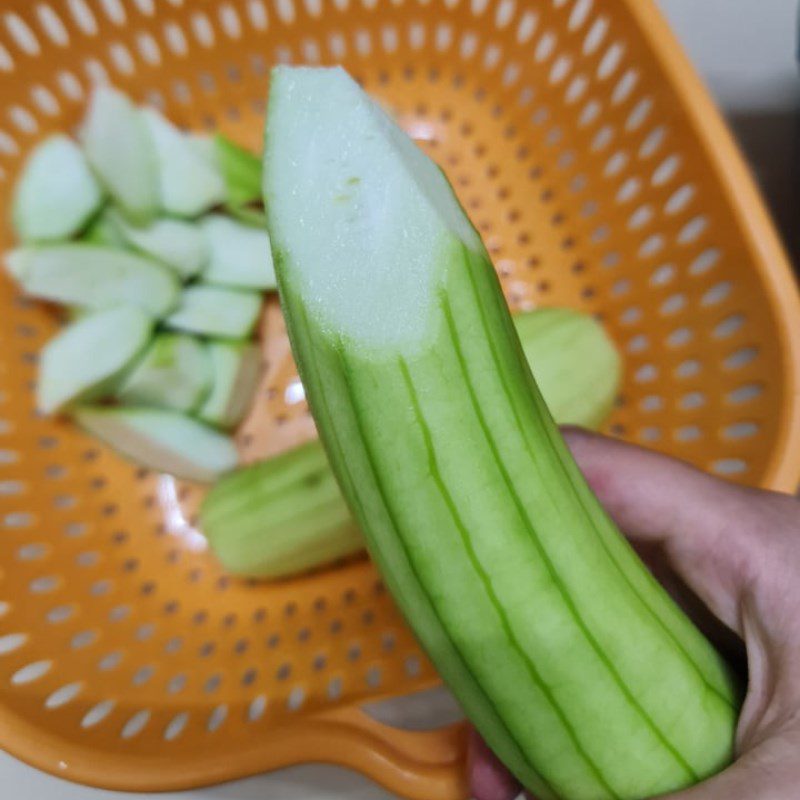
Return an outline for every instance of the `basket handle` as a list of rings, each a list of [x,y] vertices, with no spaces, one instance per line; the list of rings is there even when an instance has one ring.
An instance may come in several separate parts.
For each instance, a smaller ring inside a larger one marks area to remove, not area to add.
[[[396,728],[377,721],[357,707],[346,707],[316,716],[320,733],[326,728],[324,753],[316,746],[315,758],[359,771],[395,793],[410,800],[465,800],[468,796],[466,765],[467,726],[460,722],[429,731],[412,731]]]

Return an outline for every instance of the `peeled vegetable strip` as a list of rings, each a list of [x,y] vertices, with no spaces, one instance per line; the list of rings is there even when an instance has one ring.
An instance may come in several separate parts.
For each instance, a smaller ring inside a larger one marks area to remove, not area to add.
[[[13,211],[13,221],[15,229],[20,238],[27,241],[57,240],[69,237],[76,233],[100,206],[103,196],[100,186],[92,173],[80,148],[66,135],[56,134],[38,145],[28,159],[15,188]]]
[[[491,747],[526,785],[544,799],[641,798],[687,786],[724,767],[731,760],[738,705],[736,689],[723,661],[645,569],[587,488],[546,409],[527,366],[487,252],[441,173],[342,70],[277,68],[273,74],[266,136],[265,199],[285,314],[304,385],[335,472],[390,590],[439,670]]]

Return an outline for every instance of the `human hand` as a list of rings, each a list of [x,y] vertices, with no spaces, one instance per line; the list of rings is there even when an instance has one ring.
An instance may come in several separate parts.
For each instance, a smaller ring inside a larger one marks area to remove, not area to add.
[[[786,800],[800,796],[800,502],[791,496],[740,487],[708,475],[686,464],[646,450],[576,429],[565,429],[565,438],[587,481],[613,519],[680,602],[694,615],[690,594],[677,590],[666,564],[725,626],[743,640],[747,651],[748,688],[736,735],[737,761],[720,774],[692,788],[667,797],[671,800]],[[475,800],[512,800],[521,788],[475,733],[471,740],[470,783]],[[708,634],[707,620],[700,620],[699,625]]]

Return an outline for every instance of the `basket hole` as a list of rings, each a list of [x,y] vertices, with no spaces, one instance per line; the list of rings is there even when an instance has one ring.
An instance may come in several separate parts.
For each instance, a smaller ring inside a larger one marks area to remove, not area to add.
[[[180,692],[185,688],[187,681],[187,676],[184,674],[179,674],[172,677],[167,684],[167,692],[170,694],[175,694]]]
[[[104,85],[110,82],[105,66],[98,60],[94,58],[88,58],[84,61],[83,68],[91,84],[96,85]]]
[[[251,23],[254,28],[259,31],[264,30],[268,27],[268,16],[266,8],[262,0],[248,0],[247,6],[248,14]]]
[[[155,632],[155,625],[152,623],[144,623],[137,628],[135,636],[138,641],[146,641],[151,639]]]
[[[153,36],[148,33],[139,33],[136,38],[136,42],[137,48],[143,60],[147,63],[153,65],[158,65],[161,60],[161,54],[157,43]]]
[[[677,377],[681,379],[686,379],[699,374],[701,367],[700,362],[696,359],[687,359],[680,363],[675,370]]]
[[[324,670],[327,665],[327,656],[323,653],[315,655],[312,664],[313,670],[318,672]]]
[[[70,645],[73,650],[83,649],[95,643],[98,638],[98,633],[93,630],[84,630],[74,635],[71,640]]]
[[[538,22],[538,16],[533,10],[526,10],[521,16],[517,26],[516,37],[519,44],[524,44],[530,41],[536,29]]]
[[[134,71],[135,67],[133,59],[127,47],[120,43],[115,43],[109,46],[109,53],[112,64],[119,72],[125,75],[131,75]]]
[[[43,594],[52,592],[60,585],[60,579],[56,576],[42,576],[31,581],[29,585],[30,591],[35,594]]]
[[[622,44],[618,42],[614,42],[609,46],[598,65],[596,73],[599,80],[606,80],[616,71],[621,61],[624,50]]]
[[[121,663],[123,656],[122,652],[118,651],[113,652],[108,654],[101,659],[98,663],[98,668],[102,671],[110,671],[116,668]]]
[[[674,436],[678,441],[685,442],[696,441],[701,437],[702,433],[700,428],[696,425],[687,425],[676,429]]]
[[[56,44],[63,47],[69,43],[69,38],[67,30],[59,16],[54,11],[51,6],[42,3],[38,5],[37,12],[41,26],[50,39]]]
[[[13,59],[5,46],[0,45],[0,71],[7,73],[13,71],[15,65]]]
[[[4,131],[0,131],[0,153],[8,155],[15,155],[19,153],[19,147],[15,139],[6,132]],[[29,388],[33,388],[33,384],[31,384]]]
[[[686,304],[686,296],[681,293],[670,295],[660,306],[660,313],[666,315],[674,314],[685,308]]]
[[[41,543],[32,543],[21,546],[17,551],[17,559],[24,561],[29,561],[40,560],[45,557],[47,550],[46,546]]]
[[[155,673],[155,667],[151,665],[145,665],[137,670],[132,677],[132,683],[136,686],[143,686],[152,678]]]
[[[213,674],[206,680],[203,686],[203,691],[206,693],[211,694],[217,691],[221,685],[222,679],[220,674]]]
[[[645,203],[645,205],[640,206],[632,213],[627,222],[628,229],[636,230],[641,229],[651,221],[654,215],[653,207]]]
[[[534,52],[534,57],[537,62],[543,62],[550,58],[555,49],[557,39],[556,35],[551,29],[542,33]]]
[[[689,267],[690,274],[695,275],[700,275],[705,273],[715,265],[719,259],[720,255],[720,251],[715,248],[708,248],[698,255],[692,262]]]
[[[169,22],[164,25],[163,32],[165,42],[169,50],[174,54],[180,57],[186,55],[188,48],[187,40],[182,28],[173,22]]]
[[[638,72],[633,69],[627,69],[620,78],[612,91],[611,99],[612,105],[619,105],[625,102],[630,96],[638,81]]]
[[[303,687],[297,686],[290,691],[287,699],[286,706],[289,711],[296,711],[301,708],[305,701],[305,691]]]
[[[653,100],[649,97],[644,97],[636,103],[625,121],[625,130],[629,132],[637,130],[644,122],[649,115],[653,106]]]
[[[11,684],[16,686],[25,685],[36,681],[40,679],[49,672],[53,665],[53,661],[49,660],[41,660],[26,665],[13,673],[11,677]]]
[[[601,263],[604,268],[611,268],[616,267],[620,263],[621,257],[619,252],[615,251],[609,251],[603,255],[601,259]]]
[[[170,638],[165,644],[164,647],[164,652],[168,654],[173,654],[178,652],[182,649],[183,643],[183,639],[179,636]]]
[[[32,514],[28,512],[13,512],[3,516],[3,527],[8,528],[21,528],[30,527],[35,519]],[[40,591],[50,591],[47,589],[43,589]],[[33,592],[37,590],[32,587]]]
[[[594,21],[586,35],[583,42],[583,54],[590,55],[596,51],[600,46],[606,34],[609,27],[608,18],[601,16]]]
[[[674,278],[676,274],[676,268],[671,264],[663,264],[655,269],[651,275],[650,279],[650,283],[655,286],[662,286],[671,282]]]
[[[341,677],[334,677],[327,683],[326,694],[328,698],[333,701],[337,700],[342,696],[343,684]]]
[[[638,437],[641,441],[648,442],[653,442],[659,440],[661,437],[661,429],[656,426],[647,426],[639,430]]]
[[[372,51],[372,42],[369,30],[361,29],[355,32],[354,39],[356,52],[362,56],[368,56]],[[425,30],[422,25],[418,24],[410,27],[409,36],[411,46],[417,49],[423,47]]]
[[[565,100],[570,104],[577,102],[584,94],[588,86],[589,82],[585,75],[579,74],[572,79],[568,85],[565,94]]]
[[[0,464],[9,464],[17,462],[19,459],[19,455],[16,451],[5,449],[0,449]]]
[[[621,323],[625,325],[631,325],[641,320],[642,316],[642,310],[638,307],[633,306],[626,309],[621,313],[619,318]]]
[[[639,192],[642,186],[642,181],[637,177],[629,177],[622,184],[616,196],[617,201],[621,203],[625,203],[633,199]]]
[[[499,29],[503,29],[511,23],[516,9],[516,4],[515,0],[501,0],[497,6],[495,14],[495,26]]]
[[[322,11],[322,0],[304,0],[304,6],[308,15],[315,18],[319,17]]]
[[[611,141],[614,134],[613,126],[606,124],[599,129],[591,141],[591,149],[595,151],[599,151],[605,148]]]
[[[226,35],[232,39],[238,39],[241,35],[241,23],[238,14],[233,6],[229,3],[226,3],[219,8],[218,13],[221,28]]]
[[[665,238],[660,234],[653,234],[645,239],[638,250],[638,254],[640,258],[649,258],[655,255],[662,250],[665,244]]]
[[[45,619],[52,624],[59,624],[68,620],[75,614],[75,606],[62,605],[52,608],[47,614]]]
[[[662,161],[654,171],[651,177],[651,183],[655,186],[662,186],[671,180],[675,175],[678,169],[680,162],[679,156],[672,154]]]
[[[415,655],[405,657],[404,662],[404,670],[407,676],[413,678],[418,676],[421,671],[421,663],[419,657]]]
[[[572,59],[566,55],[561,55],[554,60],[549,75],[549,82],[554,85],[561,83],[569,73],[572,67]]]
[[[109,611],[109,620],[112,622],[118,622],[128,618],[131,614],[132,610],[131,606],[127,605],[117,605]]]
[[[691,410],[699,408],[705,405],[706,397],[704,393],[700,391],[693,391],[685,394],[680,398],[679,407],[685,410]]]
[[[195,38],[201,46],[208,48],[213,46],[215,39],[213,28],[207,15],[201,12],[195,12],[191,18],[191,25]]]
[[[733,335],[742,328],[745,319],[744,315],[740,313],[736,313],[727,317],[715,326],[713,330],[713,334],[715,338],[727,338]]]
[[[484,52],[483,65],[486,70],[492,70],[498,63],[502,54],[501,49],[496,45],[489,45]]]
[[[599,116],[601,108],[599,101],[592,99],[585,104],[578,118],[578,124],[582,127],[586,127],[592,124]]]
[[[759,430],[759,424],[752,422],[739,422],[726,426],[723,430],[723,434],[726,438],[735,439],[749,438],[756,435]]]
[[[440,22],[436,27],[434,39],[434,43],[437,50],[441,52],[445,51],[451,46],[453,38],[453,33],[452,26],[446,23]]]
[[[60,90],[64,96],[73,101],[78,101],[82,99],[84,95],[83,88],[78,78],[71,72],[61,70],[57,76],[57,80]]]
[[[729,281],[721,281],[706,291],[701,298],[701,304],[704,306],[715,305],[720,303],[728,297],[732,288],[732,283]]]
[[[120,26],[124,24],[126,20],[126,14],[121,0],[100,0],[100,3],[108,19],[115,25]]]
[[[653,156],[661,146],[666,136],[666,128],[663,126],[658,126],[651,131],[645,138],[639,148],[638,154],[641,159],[647,159]]]
[[[16,128],[22,132],[28,134],[35,133],[38,129],[38,124],[35,118],[28,110],[21,106],[15,105],[9,108],[7,112],[9,119]]]
[[[671,215],[675,215],[686,208],[694,196],[696,191],[693,184],[687,183],[676,190],[667,200],[664,207],[666,212]]]
[[[590,236],[591,243],[597,244],[609,238],[610,232],[610,227],[607,225],[601,225],[594,229]],[[590,202],[585,204],[582,209],[582,215],[587,216],[596,213],[596,208],[591,200]]]
[[[5,14],[5,24],[7,29],[15,44],[25,53],[32,56],[40,53],[40,46],[37,38],[32,30],[24,20],[16,13],[11,12]]]
[[[658,369],[652,364],[647,363],[638,368],[634,374],[634,380],[638,383],[648,383],[654,381],[658,375]]]
[[[639,405],[642,411],[649,413],[661,410],[664,406],[664,402],[662,397],[658,395],[647,395],[640,401]]]
[[[711,465],[711,469],[718,474],[726,476],[743,473],[747,468],[747,464],[743,459],[737,458],[726,458],[713,461]]]
[[[470,31],[467,31],[462,34],[459,50],[460,54],[463,59],[469,59],[474,55],[477,49],[478,42],[478,38],[476,34]]]
[[[632,285],[630,279],[618,279],[612,286],[611,292],[612,296],[618,297],[627,294],[630,290]]]
[[[209,733],[214,733],[222,726],[227,718],[228,712],[228,706],[225,704],[220,704],[214,708],[208,718],[206,727]]]
[[[0,656],[9,654],[17,650],[25,644],[28,639],[28,635],[24,633],[13,633],[0,637]]]
[[[67,704],[77,697],[83,689],[84,684],[81,682],[74,682],[61,687],[47,697],[44,704],[46,708],[50,710],[59,708]]]
[[[153,16],[155,9],[155,0],[135,0],[135,4],[138,8],[139,12],[145,16]]]
[[[267,704],[267,698],[263,695],[258,695],[249,703],[247,713],[247,718],[249,722],[256,722],[262,718],[265,712]]]
[[[181,735],[187,725],[189,718],[188,712],[181,712],[172,718],[165,728],[163,736],[166,741],[173,741]]]
[[[727,395],[727,400],[734,404],[742,404],[753,400],[763,394],[764,388],[759,384],[751,383],[739,386]]]
[[[685,224],[679,232],[677,239],[680,244],[687,244],[693,242],[699,238],[708,225],[708,218],[702,215],[698,215]]]
[[[97,597],[109,594],[113,587],[113,582],[107,579],[103,579],[95,582],[90,586],[90,594]]]
[[[121,731],[121,737],[124,739],[131,739],[139,735],[144,729],[148,723],[151,717],[151,712],[148,710],[141,710],[135,714],[126,722]]]
[[[690,342],[694,336],[693,331],[689,328],[684,326],[676,329],[669,333],[666,339],[668,346],[673,347],[680,347]]]
[[[41,85],[36,85],[31,90],[30,95],[35,106],[43,113],[49,116],[55,116],[61,111],[60,106],[56,98],[49,89]]]
[[[386,53],[393,53],[398,49],[399,39],[396,28],[391,25],[383,25],[381,29],[381,40],[383,48]],[[338,50],[343,57],[345,52],[344,41],[341,39],[341,47],[334,48],[334,40],[335,34],[331,34],[329,38],[331,52],[336,55]]]
[[[593,0],[577,0],[574,4],[568,20],[568,30],[575,31],[584,25],[592,8]]]
[[[753,346],[748,346],[735,351],[725,358],[723,364],[726,369],[738,369],[743,367],[752,362],[758,354],[758,348]]]
[[[0,481],[0,496],[11,496],[23,493],[25,485],[20,481]]]
[[[81,727],[87,729],[95,726],[99,724],[109,716],[116,706],[116,702],[112,700],[105,700],[92,707],[84,716],[81,721]]]
[[[629,340],[626,347],[627,351],[631,353],[638,353],[646,350],[649,346],[649,339],[643,334],[638,334]]]
[[[618,151],[608,159],[604,168],[604,172],[607,177],[616,175],[624,169],[628,162],[628,155],[623,151]]]

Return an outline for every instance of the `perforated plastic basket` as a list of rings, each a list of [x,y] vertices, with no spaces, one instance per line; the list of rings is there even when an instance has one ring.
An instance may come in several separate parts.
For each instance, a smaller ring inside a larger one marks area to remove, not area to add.
[[[269,65],[277,61],[343,63],[398,115],[403,124],[445,168],[490,248],[512,307],[565,303],[600,313],[627,356],[626,382],[608,429],[743,482],[792,490],[800,467],[800,305],[782,250],[727,131],[649,0],[426,0],[241,0],[237,2],[5,0],[0,11],[0,195],[4,209],[23,158],[41,136],[76,125],[92,81],[107,80],[192,129],[222,129],[245,144],[259,147]],[[48,308],[22,300],[4,278],[0,294],[0,745],[29,763],[77,781],[129,790],[196,786],[311,759],[352,766],[407,797],[449,800],[464,796],[462,727],[422,733],[393,730],[359,711],[364,700],[416,691],[437,681],[366,560],[282,584],[252,585],[231,581],[217,568],[192,520],[202,489],[135,468],[65,422],[38,418],[31,403],[37,351],[57,326]],[[256,407],[238,436],[245,459],[278,451],[313,434],[275,301],[265,312],[267,370]],[[12,246],[12,234],[4,228],[1,246]]]

